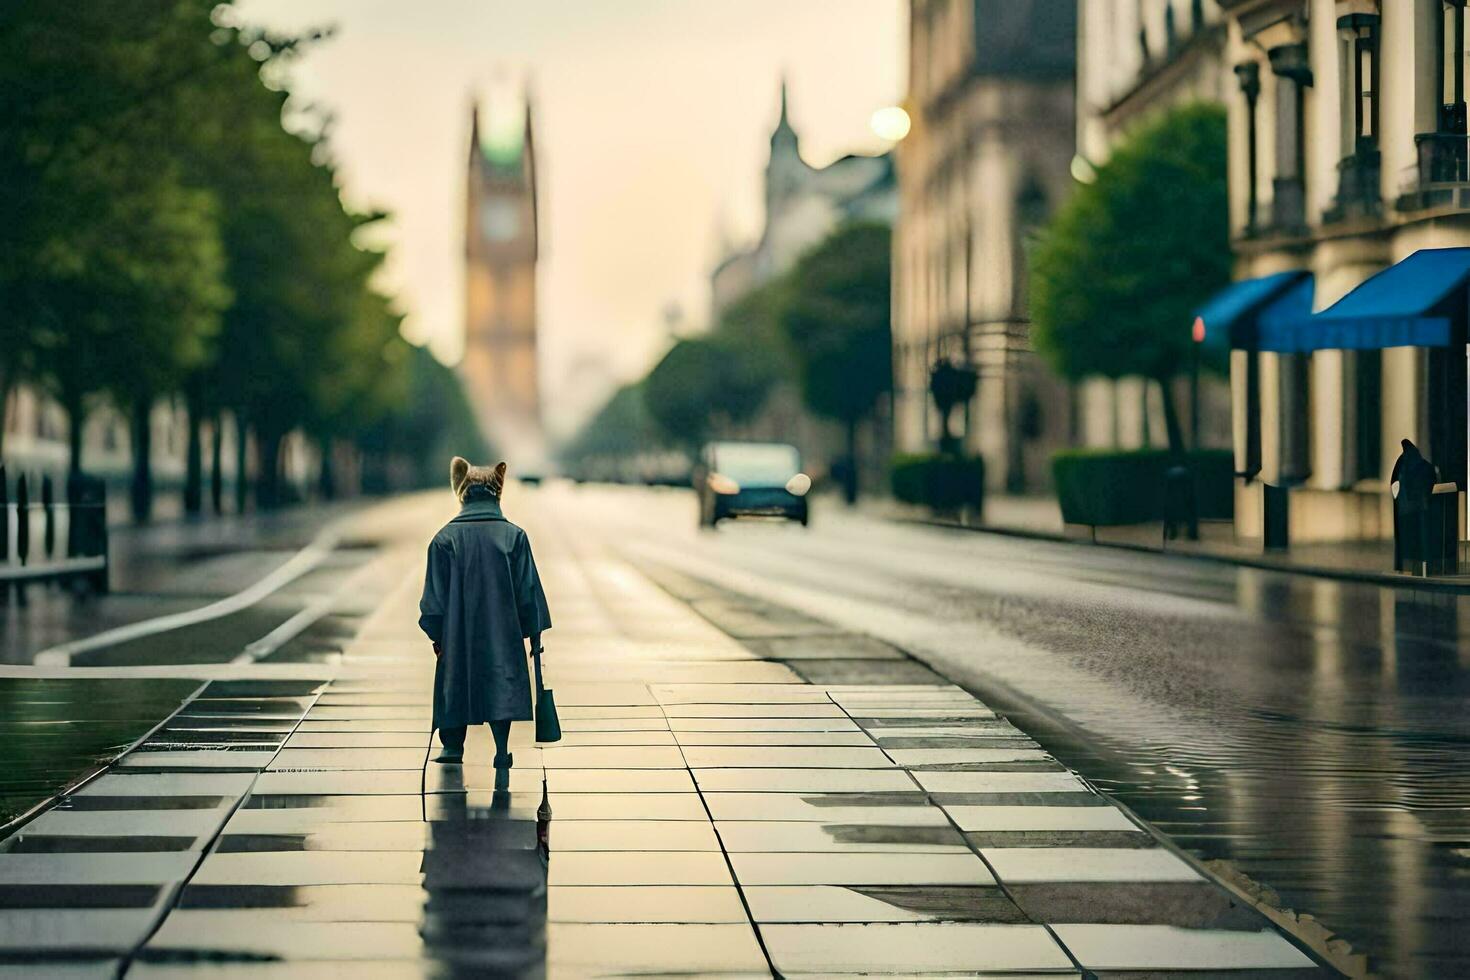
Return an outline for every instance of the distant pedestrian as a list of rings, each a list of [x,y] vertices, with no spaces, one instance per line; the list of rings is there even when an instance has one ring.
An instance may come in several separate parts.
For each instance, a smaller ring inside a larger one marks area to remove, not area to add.
[[[451,461],[451,485],[462,506],[460,513],[436,534],[429,547],[419,624],[432,642],[436,663],[432,722],[443,747],[436,763],[462,762],[467,726],[488,722],[496,744],[495,769],[508,770],[514,762],[507,746],[511,722],[533,718],[526,640],[532,657],[541,657],[541,634],[552,626],[545,596],[526,533],[506,519],[500,507],[507,463],[489,467],[473,466],[459,456]]]
[[[1391,470],[1390,489],[1393,497],[1395,550],[1394,563],[1395,570],[1404,570],[1407,564],[1410,571],[1417,571],[1417,566],[1428,560],[1433,552],[1429,514],[1430,499],[1438,479],[1437,468],[1426,459],[1409,439],[1402,439],[1402,451]]]

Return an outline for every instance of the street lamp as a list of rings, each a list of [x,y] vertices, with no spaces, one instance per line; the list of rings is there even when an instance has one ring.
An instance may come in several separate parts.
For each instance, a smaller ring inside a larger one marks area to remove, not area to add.
[[[1196,316],[1192,324],[1191,337],[1190,408],[1191,448],[1198,450],[1200,443],[1199,379],[1200,367],[1200,349],[1206,337],[1206,325],[1202,317]]]
[[[911,120],[909,115],[901,106],[889,106],[875,111],[870,118],[870,127],[875,134],[886,141],[896,143],[905,138],[911,130]]]

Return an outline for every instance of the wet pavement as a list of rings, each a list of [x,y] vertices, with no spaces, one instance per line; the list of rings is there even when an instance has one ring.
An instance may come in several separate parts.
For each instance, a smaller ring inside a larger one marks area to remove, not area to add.
[[[300,662],[246,661],[222,670],[145,742],[0,845],[0,972],[17,975],[441,976],[782,975],[896,974],[1170,976],[1189,970],[1243,977],[1329,975],[1258,913],[1108,801],[992,707],[880,644],[842,641],[829,627],[779,610],[682,599],[637,569],[532,497],[524,508],[556,614],[546,665],[567,737],[556,746],[534,746],[529,725],[515,726],[513,770],[492,770],[488,731],[472,730],[463,767],[429,763],[430,653],[414,625],[425,526],[381,556],[400,578],[333,658]],[[722,616],[788,655],[776,660],[716,625]]]
[[[1070,766],[1241,886],[1298,919],[1296,928],[1333,941],[1347,961],[1388,976],[1470,976],[1470,770],[1463,761],[1470,741],[1470,598],[1381,587],[1163,556],[887,523],[830,509],[818,510],[810,530],[750,522],[701,533],[685,493],[611,488],[565,488],[559,511],[615,543],[615,552],[701,580],[710,589],[698,607],[753,648],[779,655],[783,641],[744,621],[769,606],[779,606],[893,643],[985,699]]]

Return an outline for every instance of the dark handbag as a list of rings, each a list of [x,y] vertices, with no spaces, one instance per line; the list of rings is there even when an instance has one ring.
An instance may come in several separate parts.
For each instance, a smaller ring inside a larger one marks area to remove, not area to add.
[[[535,710],[535,741],[540,742],[558,742],[562,735],[552,690],[545,688],[543,683],[541,661],[541,650],[534,651],[532,658],[534,663],[537,696]]]

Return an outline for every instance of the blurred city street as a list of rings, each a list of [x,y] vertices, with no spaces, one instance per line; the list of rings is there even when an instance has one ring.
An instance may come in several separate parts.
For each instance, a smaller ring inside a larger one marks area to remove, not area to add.
[[[435,963],[488,968],[523,955],[559,976],[601,971],[843,973],[878,962],[910,972],[1072,969],[1170,971],[1226,963],[1288,975],[1312,965],[1245,902],[1200,875],[1220,875],[1309,944],[1338,934],[1339,968],[1367,955],[1387,974],[1412,961],[1452,973],[1466,963],[1455,856],[1436,843],[1454,835],[1470,791],[1455,757],[1465,744],[1465,666],[1457,660],[1457,600],[1174,558],[907,525],[819,505],[810,529],[752,521],[701,531],[690,492],[556,483],[511,489],[505,508],[531,535],[554,611],[546,663],[568,734],[558,746],[537,748],[520,725],[508,798],[492,793],[488,737],[481,728],[463,770],[427,763],[429,650],[414,624],[424,542],[454,508],[443,491],[369,504],[339,521],[350,566],[331,558],[261,602],[273,612],[252,622],[246,610],[76,653],[77,666],[37,668],[45,677],[205,682],[158,731],[21,830],[0,858],[5,956],[95,957],[102,971],[130,962],[137,976],[211,961],[379,959],[383,975],[433,971]],[[276,648],[242,659],[244,625],[268,634],[310,608],[332,630],[303,629]],[[544,766],[553,814],[547,892],[535,860],[535,813]],[[514,854],[435,878],[434,862],[467,850]],[[1190,853],[1185,860],[1091,790],[1100,789]],[[1447,819],[1438,827],[1406,816],[1404,806],[1429,800]],[[286,554],[259,569],[266,578],[296,558]],[[8,608],[8,627],[31,612]]]

